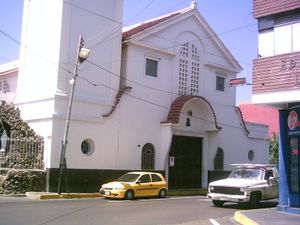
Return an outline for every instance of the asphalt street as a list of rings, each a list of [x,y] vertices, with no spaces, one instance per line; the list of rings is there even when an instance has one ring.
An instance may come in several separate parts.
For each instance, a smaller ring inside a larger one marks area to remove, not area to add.
[[[197,196],[192,197],[171,197],[163,199],[140,199],[131,201],[117,200],[109,200],[100,198],[94,199],[77,199],[67,200],[63,199],[57,200],[32,200],[25,197],[14,198],[10,197],[0,197],[0,225],[95,225],[170,225],[174,224],[189,225],[199,224],[208,225],[231,225],[236,224],[233,219],[234,212],[240,210],[237,205],[233,204],[226,205],[222,208],[213,207],[211,201],[205,197]]]

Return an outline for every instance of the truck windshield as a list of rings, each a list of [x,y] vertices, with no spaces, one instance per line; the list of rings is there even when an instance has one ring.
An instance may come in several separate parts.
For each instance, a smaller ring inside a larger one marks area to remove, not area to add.
[[[229,178],[250,179],[255,179],[259,180],[262,179],[263,171],[260,169],[253,169],[237,168],[239,169],[234,169],[230,175],[229,174]]]

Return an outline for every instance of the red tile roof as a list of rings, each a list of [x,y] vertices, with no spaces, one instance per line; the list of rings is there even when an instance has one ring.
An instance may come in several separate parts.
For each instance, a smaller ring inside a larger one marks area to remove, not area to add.
[[[194,9],[195,8],[191,6],[181,10],[165,15],[159,17],[146,21],[140,23],[132,26],[134,27],[132,28],[129,27],[125,28],[124,27],[125,31],[123,31],[123,40],[129,39],[132,35],[136,34],[143,31],[147,29],[163,22],[180,14],[182,14],[190,10]]]
[[[214,110],[209,102],[204,97],[198,96],[193,96],[189,95],[187,96],[181,96],[175,99],[171,105],[168,115],[167,120],[165,121],[160,122],[163,123],[167,123],[178,124],[179,122],[180,115],[185,104],[192,99],[198,98],[206,102],[211,110],[212,113],[214,118],[215,126],[219,130],[223,128],[219,126],[218,126],[215,113]]]
[[[125,92],[126,91],[131,89],[133,87],[124,87],[120,89],[119,90],[117,94],[115,99],[114,104],[111,109],[107,114],[101,115],[104,117],[109,117],[111,114],[112,116],[112,114],[116,108],[116,107],[120,101],[121,99],[121,98]]]
[[[123,32],[123,40],[126,39],[127,39],[131,36],[153,26],[162,22],[179,14],[181,14],[178,12],[173,14],[172,14],[168,16],[164,17],[154,20],[148,22],[144,22],[139,25],[138,26],[131,29],[127,31]]]

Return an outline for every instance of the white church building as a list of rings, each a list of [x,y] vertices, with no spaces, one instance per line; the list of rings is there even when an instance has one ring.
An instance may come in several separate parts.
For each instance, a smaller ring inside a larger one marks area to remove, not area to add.
[[[131,170],[153,170],[162,172],[165,176],[170,188],[206,188],[212,172],[231,170],[231,163],[268,163],[268,126],[245,122],[241,112],[236,106],[236,90],[232,87],[226,87],[230,80],[235,79],[242,69],[237,61],[198,11],[197,4],[193,3],[187,8],[122,29],[123,0],[88,1],[81,0],[65,1],[59,0],[39,1],[25,0],[21,42],[23,47],[21,49],[16,93],[14,103],[21,111],[22,118],[40,135],[45,138],[44,160],[47,173],[47,191],[56,191],[61,150],[71,86],[69,81],[73,78],[74,63],[76,59],[76,50],[79,34],[85,39],[84,46],[90,49],[90,57],[78,67],[78,74],[73,101],[66,155],[70,191],[97,191],[101,184],[110,178]]]

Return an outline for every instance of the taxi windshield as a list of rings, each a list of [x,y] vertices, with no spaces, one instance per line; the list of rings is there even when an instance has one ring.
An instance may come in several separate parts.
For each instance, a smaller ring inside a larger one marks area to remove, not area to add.
[[[127,173],[123,175],[117,179],[117,181],[124,182],[135,182],[137,180],[140,175],[141,174],[137,174]]]
[[[253,179],[258,180],[262,179],[263,175],[263,171],[260,169],[253,169],[237,168],[239,169],[234,169],[230,175],[229,174],[229,178],[249,179]]]

